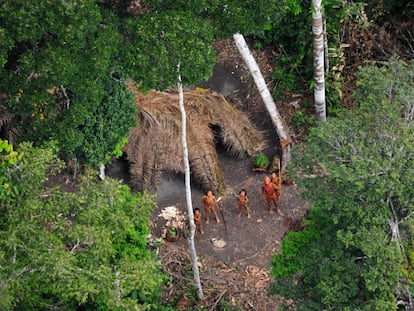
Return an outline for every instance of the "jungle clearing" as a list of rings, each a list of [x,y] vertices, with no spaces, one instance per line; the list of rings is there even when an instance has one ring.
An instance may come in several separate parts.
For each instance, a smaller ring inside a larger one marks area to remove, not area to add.
[[[170,282],[164,289],[164,299],[173,303],[177,302],[177,308],[183,310],[192,306],[203,307],[209,310],[218,310],[226,305],[247,310],[275,310],[283,298],[275,297],[267,297],[267,289],[271,280],[269,276],[271,256],[279,251],[280,243],[286,233],[290,230],[299,230],[300,221],[306,212],[306,204],[301,198],[296,185],[283,185],[283,193],[280,205],[285,217],[280,217],[275,213],[270,215],[265,204],[261,199],[260,188],[264,177],[271,172],[253,172],[252,167],[253,158],[237,159],[227,154],[218,141],[216,146],[220,164],[224,174],[226,188],[222,195],[217,195],[220,199],[219,203],[222,210],[219,214],[223,221],[217,225],[215,221],[205,224],[202,202],[203,191],[192,181],[192,193],[193,207],[202,210],[204,235],[196,235],[196,247],[200,262],[200,275],[206,297],[197,303],[195,292],[192,286],[191,267],[186,238],[182,237],[176,242],[164,242],[158,250],[164,271],[170,275]],[[231,40],[217,42],[218,62],[214,69],[214,76],[202,86],[223,94],[230,102],[249,115],[254,124],[263,132],[268,146],[262,151],[271,158],[279,153],[278,138],[265,108],[250,76],[241,59],[235,46]],[[163,172],[161,184],[156,196],[158,207],[153,213],[152,239],[160,238],[166,220],[159,216],[165,207],[175,206],[186,215],[184,176]],[[249,220],[245,215],[239,218],[237,214],[236,196],[241,189],[245,189],[249,197],[252,216]],[[277,107],[287,125],[294,111],[300,103],[300,96],[295,94],[290,103],[278,102]],[[261,52],[256,58],[265,76],[272,71],[266,52]],[[222,249],[213,248],[211,238],[224,239],[228,244]],[[301,133],[294,133],[290,130],[294,141],[298,141]]]

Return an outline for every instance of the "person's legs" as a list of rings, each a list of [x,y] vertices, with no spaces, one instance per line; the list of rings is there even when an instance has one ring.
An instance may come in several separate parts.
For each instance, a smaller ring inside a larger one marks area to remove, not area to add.
[[[278,214],[281,216],[283,216],[283,214],[280,209],[278,205],[278,199],[276,195],[275,194],[273,198],[272,199],[272,200],[274,204]]]
[[[200,223],[196,225],[196,232],[197,234],[197,230],[202,236],[204,234],[204,230],[203,232],[202,227],[201,223]]]
[[[243,208],[244,207],[239,204],[238,207],[239,212],[238,215],[240,218],[242,216]]]
[[[211,210],[214,216],[217,223],[220,223],[220,220],[214,207],[213,206]]]
[[[271,215],[273,213],[272,208],[272,198],[267,198],[268,210]]]
[[[246,213],[248,218],[251,218],[251,214],[247,206],[245,206]]]
[[[205,223],[208,224],[209,224],[209,208],[206,206],[204,206],[205,212]]]

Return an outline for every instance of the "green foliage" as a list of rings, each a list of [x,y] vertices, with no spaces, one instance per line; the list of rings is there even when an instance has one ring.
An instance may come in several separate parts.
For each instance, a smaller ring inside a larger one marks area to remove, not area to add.
[[[371,66],[360,70],[359,87],[355,97],[359,99],[360,108],[350,112],[340,112],[338,118],[332,118],[311,131],[305,148],[298,150],[289,172],[305,177],[297,182],[304,190],[304,196],[314,204],[311,213],[311,222],[305,223],[305,229],[301,232],[288,234],[282,245],[282,254],[274,256],[272,274],[278,278],[271,293],[290,293],[296,295],[298,310],[396,310],[395,300],[406,300],[405,294],[411,285],[406,283],[407,278],[412,281],[412,265],[402,245],[410,245],[412,228],[409,221],[414,205],[412,190],[414,186],[414,127],[412,121],[412,96],[414,68],[399,61],[392,61],[380,67]],[[394,223],[400,223],[400,236],[395,236],[390,226]],[[292,281],[294,277],[298,278],[298,288],[292,289]]]
[[[309,15],[309,1],[289,1],[285,1],[281,9],[277,10],[277,14],[273,14],[270,24],[271,26],[264,32],[263,36],[258,36],[257,39],[262,41],[267,45],[271,45],[275,44],[279,52],[276,56],[275,60],[277,68],[273,74],[272,79],[277,85],[273,92],[275,97],[283,98],[286,91],[291,90],[305,89],[306,81],[309,81],[313,71],[312,60],[312,31],[310,25],[312,25],[311,13]],[[293,2],[296,5],[292,6]]]
[[[268,157],[263,153],[259,153],[254,159],[253,164],[254,166],[259,168],[262,167],[267,167],[269,165],[270,161]]]
[[[119,46],[120,37],[115,28],[108,24],[104,24],[100,9],[93,0],[88,0],[81,3],[74,1],[60,2],[45,0],[33,2],[29,5],[26,1],[19,0],[3,2],[0,17],[8,32],[14,40],[12,50],[4,68],[6,71],[1,80],[1,87],[9,97],[10,106],[23,115],[26,122],[32,118],[40,120],[42,114],[45,119],[54,117],[59,110],[56,104],[78,101],[82,101],[86,98],[92,102],[100,99],[101,95],[96,88],[96,80],[104,78],[107,74],[111,58]],[[59,88],[55,93],[46,92],[55,86]],[[65,95],[60,85],[67,90]],[[15,97],[21,89],[21,96]],[[112,20],[107,15],[107,21]]]
[[[304,111],[300,110],[296,110],[293,115],[291,120],[292,124],[295,128],[299,128],[303,126],[305,126],[307,129],[316,125],[316,120],[315,116],[311,115],[307,115]]]
[[[113,132],[94,144],[100,144],[100,148],[84,150],[90,146],[93,133],[89,133],[85,141],[84,126],[96,129],[95,119],[101,120],[108,116],[98,115],[104,112],[100,103],[114,104],[114,107],[108,107],[105,112],[112,113],[120,107],[112,97],[106,81],[110,70],[113,66],[113,60],[117,57],[121,42],[121,36],[117,28],[116,18],[108,11],[102,9],[95,0],[77,1],[60,1],[42,0],[31,2],[18,0],[14,1],[3,1],[0,5],[0,20],[8,37],[13,38],[11,47],[6,51],[7,55],[0,78],[0,92],[6,95],[2,103],[9,113],[14,113],[13,126],[20,131],[20,141],[29,140],[39,144],[57,137],[66,154],[74,153],[78,157],[93,163],[98,161],[102,162],[105,156],[114,149],[115,144],[125,136],[125,128]],[[104,124],[113,128],[126,120],[120,120],[118,124]],[[130,109],[125,109],[127,113],[134,114]],[[133,116],[124,116],[128,120]]]
[[[48,177],[59,170],[61,163],[56,157],[56,147],[35,148],[28,144],[21,144],[18,151],[25,155],[18,163],[19,169],[9,171],[8,179],[18,187],[19,197],[9,197],[6,204],[2,202],[0,209],[0,310],[38,310],[56,308],[67,310],[124,310],[157,308],[160,291],[160,287],[164,280],[159,263],[146,248],[146,237],[149,231],[149,219],[155,204],[151,196],[144,194],[132,194],[128,187],[115,180],[108,179],[96,185],[94,176],[96,172],[87,172],[82,183],[76,192],[63,192],[56,188],[46,186]]]
[[[1,166],[3,169],[9,167],[13,166],[16,162],[22,158],[23,154],[18,154],[15,150],[14,152],[13,147],[12,145],[8,143],[8,141],[0,139],[0,154]]]
[[[37,146],[52,139],[58,140],[63,156],[67,159],[76,158],[86,163],[99,164],[108,161],[116,148],[118,154],[130,128],[135,125],[136,111],[132,96],[117,79],[135,78],[144,89],[152,88],[165,89],[177,83],[177,65],[181,64],[181,74],[184,84],[193,85],[209,78],[215,61],[215,51],[213,47],[213,29],[207,21],[189,14],[149,13],[139,18],[129,18],[121,14],[117,16],[110,10],[111,6],[95,0],[77,1],[73,0],[63,1],[42,0],[31,2],[18,0],[0,2],[0,38],[4,39],[0,45],[0,71],[0,93],[4,95],[1,104],[15,117],[12,124],[20,133],[19,141],[33,141]]]
[[[60,140],[65,157],[68,159],[75,157],[86,163],[98,164],[109,162],[113,156],[122,156],[121,149],[126,142],[126,138],[131,128],[136,125],[137,121],[136,116],[137,111],[134,96],[127,88],[125,82],[109,77],[105,81],[105,94],[101,102],[97,105],[91,105],[87,113],[83,114],[85,119],[77,118],[76,126],[70,121],[74,118],[68,117],[59,127],[59,131],[53,135]]]
[[[175,237],[177,234],[177,228],[173,227],[169,226],[171,227],[168,227],[168,235],[172,236],[170,237]]]
[[[149,0],[148,2],[154,11],[171,11],[171,14],[178,14],[179,11],[184,11],[210,21],[214,29],[216,36],[224,38],[231,36],[235,33],[239,32],[245,35],[262,35],[269,24],[272,16],[283,6],[287,3],[293,3],[296,1],[287,1],[283,2],[272,0],[251,0],[241,1],[233,0],[229,1],[217,0],[198,0],[194,1],[178,0]]]
[[[279,278],[283,278],[294,274],[295,273],[300,271],[303,267],[300,258],[307,254],[302,253],[303,249],[308,245],[312,243],[318,244],[320,240],[318,229],[312,228],[312,223],[308,221],[308,225],[305,231],[299,232],[289,232],[284,239],[281,246],[281,255],[274,255],[271,262],[272,267],[271,274],[274,277]]]
[[[387,20],[386,18],[390,15],[398,16],[402,18],[402,19],[411,18],[414,12],[414,3],[409,0],[373,0],[371,1],[366,1],[367,10],[366,10],[370,19],[377,19],[381,23]]]
[[[272,95],[276,98],[283,98],[286,91],[296,90],[298,86],[298,77],[295,71],[294,66],[289,65],[285,66],[285,65],[277,67],[271,76],[272,80],[277,82],[277,87],[273,88]],[[278,57],[276,61],[277,62],[282,58]]]
[[[13,41],[7,32],[7,30],[2,27],[0,27],[0,74],[4,73],[3,72],[3,66],[6,64],[7,60],[7,55],[9,51],[13,45]]]
[[[162,12],[146,14],[138,19],[128,19],[124,23],[125,40],[121,58],[123,62],[123,70],[136,81],[142,89],[147,90],[152,88],[163,90],[175,84],[178,80],[177,65],[180,65],[180,73],[184,85],[194,85],[209,78],[216,60],[213,45],[213,30],[209,23],[203,19],[192,16],[189,12]]]
[[[17,185],[13,184],[10,178],[10,172],[17,169],[16,165],[17,165],[24,155],[24,153],[19,153],[13,150],[13,146],[5,140],[0,139],[0,203],[0,207],[4,204],[6,204],[8,197],[16,197],[18,194],[18,190]]]
[[[362,101],[368,109],[381,109],[385,113],[390,110],[397,109],[405,119],[409,119],[413,117],[413,111],[412,113],[414,91],[411,87],[414,75],[414,64],[409,65],[393,57],[390,61],[385,63],[381,66],[370,66],[359,72],[359,79],[357,83],[359,87],[354,94],[357,100]],[[389,119],[393,117],[398,119],[399,115],[387,113],[387,123],[393,120]]]
[[[295,90],[297,92],[304,92],[308,91],[313,79],[313,48],[312,19],[312,10],[310,1],[296,0],[291,1],[281,1],[277,8],[271,16],[263,32],[255,34],[255,40],[258,45],[276,47],[277,53],[275,57],[276,68],[272,76],[272,80],[277,84],[272,94],[277,98],[284,98],[287,91]],[[330,49],[336,49],[341,43],[341,32],[346,20],[352,19],[356,14],[360,14],[363,9],[363,3],[337,0],[323,1],[323,12],[326,18],[328,43]],[[325,80],[327,93],[326,94],[326,99],[329,104],[335,107],[338,105],[342,87],[342,83],[341,76],[333,75],[328,74]],[[335,68],[344,59],[330,56],[330,69]],[[338,74],[337,69],[334,73]]]

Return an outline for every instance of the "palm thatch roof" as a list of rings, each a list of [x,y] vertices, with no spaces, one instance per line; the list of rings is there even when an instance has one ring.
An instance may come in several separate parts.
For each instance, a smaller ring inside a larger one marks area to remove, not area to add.
[[[225,188],[223,172],[220,167],[215,145],[216,139],[220,139],[222,144],[231,155],[240,158],[245,158],[253,155],[264,149],[265,143],[262,133],[256,129],[245,114],[233,106],[220,94],[213,92],[200,92],[193,90],[184,92],[184,101],[187,118],[187,140],[189,159],[192,176],[204,191],[210,189],[220,194]],[[139,125],[130,132],[128,142],[124,150],[130,165],[131,183],[139,190],[153,190],[159,185],[162,171],[171,171],[177,173],[184,173],[183,154],[181,139],[181,117],[178,92],[172,90],[163,92],[151,91],[145,94],[139,92],[131,83],[128,88],[135,94],[136,102],[139,112]]]

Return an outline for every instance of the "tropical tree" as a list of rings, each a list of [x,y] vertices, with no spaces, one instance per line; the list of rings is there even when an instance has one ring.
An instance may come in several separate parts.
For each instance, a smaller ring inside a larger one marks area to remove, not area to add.
[[[147,2],[154,11],[172,12],[169,14],[176,14],[181,11],[189,12],[194,15],[210,21],[216,35],[221,38],[227,38],[238,32],[248,35],[262,36],[269,25],[274,14],[288,5],[296,6],[296,0],[280,1],[270,0],[248,0],[242,1],[232,0],[228,1],[218,0],[199,0],[190,2],[185,0],[148,0]]]
[[[66,192],[61,191],[58,186],[54,186],[54,176],[62,167],[62,162],[56,158],[57,146],[49,144],[43,148],[36,148],[24,142],[19,147],[15,155],[9,152],[13,159],[8,156],[2,157],[1,162],[6,179],[2,181],[0,207],[0,310],[36,310],[57,308],[67,310],[124,310],[157,308],[160,291],[160,286],[165,281],[158,262],[147,249],[147,236],[149,232],[149,219],[155,204],[150,196],[143,194],[131,194],[130,189],[118,181],[107,179],[103,182],[97,184],[92,174],[85,174],[83,183],[76,189]]]
[[[414,134],[413,115],[414,107],[412,90],[414,66],[394,60],[379,66],[371,66],[360,70],[358,88],[355,95],[361,107],[351,112],[344,112],[337,118],[332,118],[312,131],[305,148],[299,151],[292,167],[301,178],[306,198],[314,203],[304,224],[304,231],[289,233],[282,243],[282,254],[274,256],[272,274],[277,278],[271,292],[294,297],[299,310],[395,310],[398,305],[412,308],[411,287],[413,282],[412,265],[412,239],[414,203],[412,193],[414,185]],[[300,280],[294,285],[295,276]]]
[[[71,157],[82,147],[89,148],[90,133],[82,133],[85,126],[102,127],[108,124],[107,120],[97,126],[96,117],[100,121],[107,116],[104,106],[114,104],[107,99],[112,95],[107,94],[108,79],[117,78],[110,72],[115,71],[113,60],[117,55],[121,42],[121,36],[117,28],[116,17],[110,10],[103,9],[96,0],[58,2],[47,0],[32,2],[18,1],[3,1],[0,5],[0,19],[5,39],[1,55],[5,55],[0,68],[0,82],[1,104],[6,108],[6,112],[13,115],[13,125],[19,132],[19,141],[28,140],[38,143],[52,139],[58,139],[65,155]],[[115,145],[127,134],[124,128],[114,127],[107,145],[103,143],[93,156],[88,149],[76,156],[92,163],[104,161],[105,155],[115,149]],[[135,114],[127,100],[124,104],[126,114]],[[108,140],[106,135],[103,140]]]
[[[121,55],[123,70],[128,76],[136,81],[140,89],[145,90],[153,89],[162,90],[176,85],[176,63],[181,63],[181,73],[184,85],[194,85],[209,78],[216,60],[213,44],[213,29],[207,21],[184,11],[174,12],[167,11],[145,14],[138,19],[130,18],[123,22],[124,44]]]
[[[168,74],[170,68],[175,69],[176,61],[169,58],[165,52],[181,48],[181,58],[191,65],[182,68],[186,84],[192,85],[208,78],[211,74],[215,59],[215,53],[212,47],[213,35],[211,26],[203,19],[194,17],[187,13],[179,14],[149,13],[137,18],[128,13],[124,6],[111,1],[89,0],[80,2],[73,0],[63,1],[42,0],[31,2],[17,0],[0,2],[0,37],[3,41],[0,45],[0,112],[8,117],[0,120],[7,120],[7,129],[2,121],[2,131],[14,127],[20,141],[29,140],[38,144],[53,139],[58,141],[63,156],[69,159],[75,158],[93,164],[101,164],[108,160],[108,156],[124,142],[130,127],[134,125],[135,107],[124,82],[128,78],[132,78],[144,88],[163,89],[175,85],[176,77]],[[163,45],[168,50],[161,50]]]
[[[136,117],[137,109],[134,96],[128,89],[124,80],[116,77],[109,76],[103,80],[103,96],[101,102],[95,105],[91,104],[87,106],[78,106],[74,109],[68,110],[63,113],[62,119],[56,132],[49,134],[59,140],[64,158],[69,159],[75,158],[83,163],[102,164],[108,163],[114,157],[118,157],[123,154],[121,150],[127,141],[127,137],[131,128],[137,124],[137,119]]]

